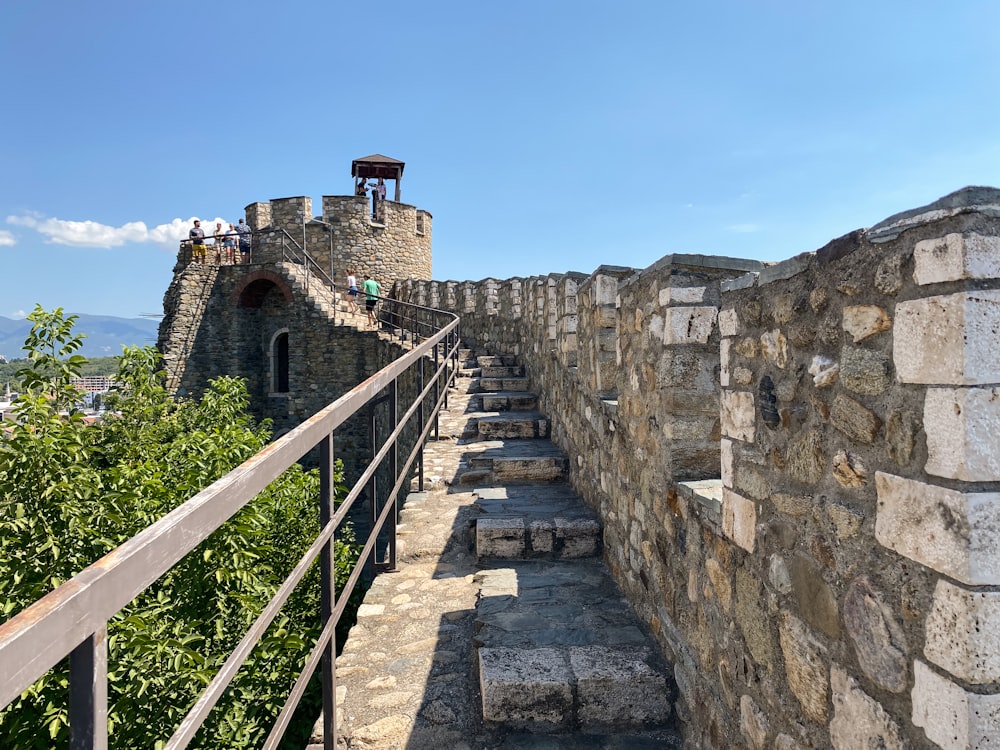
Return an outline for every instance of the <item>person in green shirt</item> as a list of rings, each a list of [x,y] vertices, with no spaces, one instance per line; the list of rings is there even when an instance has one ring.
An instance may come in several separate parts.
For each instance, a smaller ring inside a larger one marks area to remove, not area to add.
[[[367,273],[363,285],[363,290],[366,295],[366,308],[369,325],[373,327],[377,325],[377,320],[375,312],[375,306],[379,297],[380,285]]]

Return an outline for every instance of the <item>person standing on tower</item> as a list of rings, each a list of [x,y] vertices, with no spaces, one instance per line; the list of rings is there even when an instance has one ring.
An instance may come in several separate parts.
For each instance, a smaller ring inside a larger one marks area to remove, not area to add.
[[[239,236],[239,248],[241,256],[241,261],[244,265],[249,262],[251,249],[252,237],[252,231],[243,218],[240,218],[236,230]]]
[[[201,227],[200,221],[196,219],[193,223],[193,227],[189,232],[189,238],[191,242],[192,260],[199,263],[204,263],[206,259],[206,248],[204,240],[205,236],[204,230]]]

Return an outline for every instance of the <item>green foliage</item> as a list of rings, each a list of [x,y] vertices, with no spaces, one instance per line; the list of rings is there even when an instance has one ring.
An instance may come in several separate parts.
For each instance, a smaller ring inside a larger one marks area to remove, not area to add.
[[[200,400],[173,401],[164,390],[158,355],[153,349],[126,349],[119,361],[117,389],[107,397],[116,414],[90,427],[72,409],[77,395],[68,382],[81,371],[80,338],[72,333],[74,317],[36,309],[29,318],[34,324],[26,344],[27,366],[21,368],[15,425],[8,439],[0,441],[0,621],[9,618],[265,447],[270,438],[269,424],[258,424],[246,413],[248,398],[243,381],[226,377],[215,380]],[[295,465],[109,622],[109,708],[113,748],[151,747],[170,735],[318,532],[319,475]],[[257,747],[269,729],[319,631],[319,570],[314,564],[195,740],[194,747]],[[52,670],[0,714],[0,748],[45,748],[68,743],[65,667]],[[335,562],[338,587],[344,584],[357,557],[350,529],[338,534]]]

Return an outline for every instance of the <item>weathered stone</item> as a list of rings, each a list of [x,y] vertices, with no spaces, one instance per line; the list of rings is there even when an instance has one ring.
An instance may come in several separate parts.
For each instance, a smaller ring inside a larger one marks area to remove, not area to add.
[[[722,525],[724,534],[742,548],[749,552],[753,552],[756,538],[756,507],[753,501],[743,497],[723,487]]]
[[[736,385],[749,385],[753,379],[753,374],[751,370],[745,367],[737,367],[733,369],[731,377],[732,383]]]
[[[972,233],[966,234],[952,233],[940,238],[918,241],[914,247],[914,281],[919,285],[923,285],[968,279],[990,279],[1000,277],[1000,237]]]
[[[738,335],[739,325],[737,313],[733,308],[719,311],[718,318],[718,322],[720,330],[720,334],[724,337],[732,337]]]
[[[743,304],[742,317],[750,326],[757,326],[761,321],[763,309],[760,302],[756,300],[751,300]]]
[[[935,586],[932,606],[926,622],[926,640],[924,654],[931,661],[960,679],[973,684],[995,683],[1000,681],[1000,594],[992,592],[969,591],[942,579]]]
[[[722,433],[728,437],[748,442],[753,442],[755,435],[755,420],[754,397],[752,393],[741,391],[724,391],[721,395],[720,402]]]
[[[828,295],[826,289],[821,287],[817,287],[812,289],[809,296],[809,303],[812,309],[816,313],[821,312],[826,306],[828,302]]]
[[[664,678],[634,653],[600,646],[585,646],[570,649],[569,660],[576,687],[577,717],[582,727],[642,726],[648,724],[662,724],[670,715],[670,703]]]
[[[909,411],[903,410],[892,411],[886,422],[885,431],[886,448],[889,456],[900,466],[906,466],[911,460],[917,433],[921,426]]]
[[[790,294],[780,294],[771,301],[770,308],[771,315],[774,322],[780,325],[787,323],[794,317],[795,313],[796,305],[794,297]]]
[[[671,307],[664,310],[664,335],[663,344],[668,345],[683,345],[696,343],[706,344],[714,329],[717,311],[716,307]]]
[[[924,468],[929,474],[967,481],[1000,481],[1000,387],[984,388],[929,388],[925,396],[923,422],[927,437],[928,457]]]
[[[712,587],[724,611],[729,611],[732,599],[732,586],[729,576],[716,559],[709,557],[706,561],[706,573],[712,584]]]
[[[804,624],[789,612],[783,610],[779,624],[779,639],[785,665],[785,671],[791,691],[800,704],[805,717],[818,724],[825,725],[827,718],[828,685],[826,649],[808,630]]]
[[[803,517],[811,514],[815,506],[815,502],[811,496],[806,496],[783,493],[776,493],[771,496],[771,501],[777,511],[783,514],[795,517]]]
[[[841,350],[840,369],[840,380],[844,387],[853,392],[864,395],[877,395],[882,393],[891,385],[891,364],[888,356],[880,352],[854,347],[845,347]]]
[[[832,425],[848,437],[859,442],[869,445],[873,443],[881,427],[881,421],[874,413],[858,402],[842,394],[838,394],[835,398],[831,408],[830,417]]]
[[[827,506],[827,513],[834,526],[838,539],[842,540],[850,538],[856,535],[860,530],[864,520],[864,515],[858,510],[836,503],[832,503]]]
[[[784,334],[779,330],[774,330],[765,333],[760,336],[761,351],[765,359],[781,369],[786,369],[788,362],[788,355],[787,340]]]
[[[480,684],[483,707],[483,720],[488,723],[504,723],[514,726],[565,727],[571,717],[573,700],[572,691],[573,674],[566,655],[562,650],[551,648],[523,649],[501,648],[480,648],[478,652]]]
[[[887,257],[880,262],[875,271],[874,284],[877,290],[886,295],[894,296],[902,289],[903,281],[902,267],[903,257],[897,253]]]
[[[840,636],[839,614],[836,600],[830,587],[823,579],[821,571],[809,559],[796,555],[789,559],[788,566],[794,594],[798,603],[799,612],[812,627],[835,639]]]
[[[852,581],[845,596],[843,613],[845,629],[853,642],[860,666],[866,675],[882,688],[897,693],[902,692],[906,687],[909,652],[905,636],[892,611],[880,597],[867,577],[861,576]]]
[[[914,686],[911,692],[913,725],[924,729],[928,739],[944,750],[966,750],[973,748],[985,750],[997,747],[997,740],[1000,736],[1000,695],[995,694],[981,695],[969,692],[953,682],[939,675],[924,663],[916,659],[914,663]]]
[[[762,422],[769,428],[773,430],[780,424],[780,417],[777,408],[777,397],[775,391],[773,382],[769,376],[765,375],[760,381],[758,387],[758,401],[760,412]]]
[[[1000,585],[1000,493],[965,493],[876,471],[876,485],[878,504],[875,528],[876,539],[883,545],[954,579],[972,585]]]
[[[898,303],[895,310],[896,322],[893,338],[893,357],[897,375],[901,382],[946,385],[988,385],[1000,382],[1000,360],[994,355],[1000,348],[1000,290],[982,290],[911,300]]]
[[[834,384],[839,378],[839,372],[840,368],[839,364],[823,356],[817,355],[812,360],[808,369],[809,374],[813,375],[813,383],[818,388],[828,387]]]
[[[765,750],[769,726],[766,716],[749,695],[745,694],[740,697],[740,723],[742,735],[747,741],[748,749],[753,750]]]
[[[741,466],[736,475],[736,488],[740,490],[750,497],[759,500],[765,499],[771,494],[771,489],[765,477],[755,470],[748,466]]]
[[[890,329],[892,325],[890,317],[884,309],[875,305],[857,305],[845,307],[843,311],[843,328],[853,337],[853,342],[857,343],[871,336]]]
[[[736,595],[735,620],[742,631],[751,655],[757,663],[770,669],[774,658],[773,642],[770,627],[770,619],[764,604],[762,586],[758,578],[744,567],[736,569]]]
[[[798,437],[789,444],[786,455],[785,464],[789,476],[799,482],[812,484],[818,482],[824,473],[824,457],[821,434],[815,431],[809,431]]]
[[[759,350],[757,339],[747,337],[737,341],[733,348],[736,354],[745,358],[752,359],[757,357]]]
[[[787,594],[792,590],[792,586],[790,576],[786,565],[783,558],[778,555],[772,555],[769,559],[769,583],[781,594]]]
[[[862,748],[879,748],[883,750],[904,750],[907,746],[902,737],[898,726],[881,705],[861,690],[856,680],[848,676],[847,671],[834,665],[831,670],[831,682],[834,716],[830,724],[830,737],[833,750],[858,750]]]
[[[864,486],[868,483],[868,473],[867,469],[858,457],[841,450],[836,453],[833,460],[833,476],[842,487],[849,488],[858,488]]]
[[[774,750],[804,750],[803,746],[789,735],[782,733],[775,738]]]

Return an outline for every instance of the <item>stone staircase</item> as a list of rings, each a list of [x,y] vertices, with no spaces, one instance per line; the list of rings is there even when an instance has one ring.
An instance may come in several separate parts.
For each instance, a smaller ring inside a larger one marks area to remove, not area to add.
[[[681,748],[682,742],[672,722],[670,672],[656,646],[630,610],[602,560],[602,524],[566,481],[567,457],[548,440],[549,426],[522,368],[509,357],[474,357],[466,351],[457,388],[441,418],[439,437],[425,448],[425,489],[408,495],[398,526],[399,572],[377,577],[338,661],[340,746],[351,750],[445,748],[476,750],[541,750]]]
[[[298,263],[284,261],[276,264],[277,270],[288,281],[295,291],[304,296],[316,311],[335,324],[341,326],[347,326],[362,330],[368,327],[366,314],[362,302],[357,313],[349,312],[347,302],[338,291],[329,287],[326,282],[314,276],[310,277],[304,266]]]

